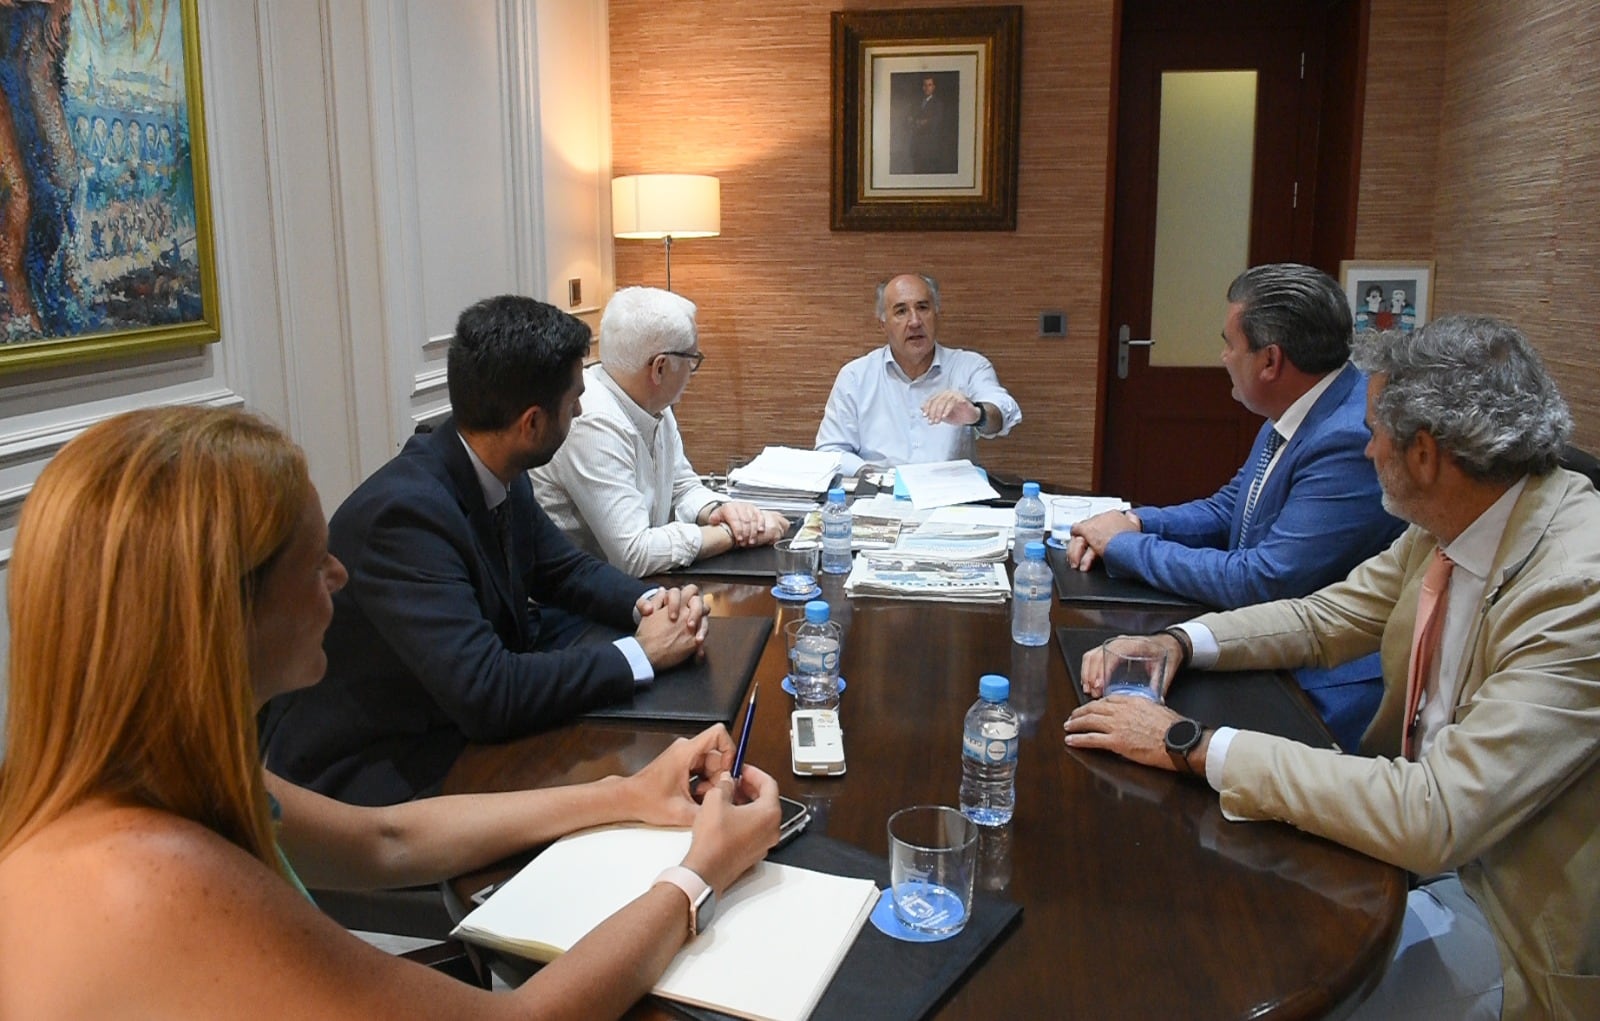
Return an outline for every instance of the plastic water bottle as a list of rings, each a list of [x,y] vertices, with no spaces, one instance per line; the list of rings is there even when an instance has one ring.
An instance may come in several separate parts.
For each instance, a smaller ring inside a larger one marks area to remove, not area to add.
[[[1013,561],[1019,565],[1023,563],[1025,546],[1031,542],[1043,542],[1046,528],[1046,508],[1039,496],[1040,488],[1037,482],[1024,482],[1023,495],[1015,507],[1015,520],[1013,536]]]
[[[1003,826],[1012,819],[1015,800],[1015,776],[1018,747],[1019,718],[1007,702],[1010,685],[1008,679],[995,673],[981,677],[979,687],[980,697],[966,714],[963,741],[963,773],[959,799],[962,813],[981,826]]]
[[[1045,548],[1042,542],[1035,541],[1026,543],[1024,561],[1015,568],[1014,575],[1012,621],[1011,627],[1013,641],[1024,646],[1043,646],[1049,641],[1053,575],[1045,561]]]
[[[796,696],[796,709],[837,708],[839,700],[839,665],[841,650],[841,632],[839,626],[830,620],[828,602],[821,600],[811,600],[805,604],[805,623],[798,629],[795,642],[793,684]]]
[[[831,574],[845,574],[850,571],[852,563],[851,543],[852,539],[852,516],[842,488],[835,487],[829,490],[826,503],[822,509],[822,571]]]

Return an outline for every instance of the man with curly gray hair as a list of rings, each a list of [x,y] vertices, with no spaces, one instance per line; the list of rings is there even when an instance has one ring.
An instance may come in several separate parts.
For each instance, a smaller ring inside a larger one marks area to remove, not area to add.
[[[1123,640],[1168,651],[1174,664],[1228,670],[1324,664],[1379,650],[1386,692],[1357,757],[1233,728],[1202,728],[1157,704],[1114,697],[1091,702],[1065,723],[1069,746],[1110,749],[1139,762],[1201,774],[1218,792],[1229,819],[1279,819],[1417,873],[1394,960],[1356,1017],[1600,1018],[1600,498],[1587,478],[1556,466],[1572,427],[1567,407],[1526,338],[1510,324],[1486,317],[1452,315],[1409,333],[1363,335],[1353,358],[1367,372],[1371,456],[1390,511],[1412,524],[1389,549],[1358,566],[1346,580],[1309,595],[1201,617],[1155,636]],[[1098,651],[1084,659],[1085,686],[1097,691],[1104,680]]]

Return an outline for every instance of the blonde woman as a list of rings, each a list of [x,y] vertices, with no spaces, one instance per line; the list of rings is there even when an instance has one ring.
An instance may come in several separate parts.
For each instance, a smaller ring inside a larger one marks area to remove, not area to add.
[[[437,881],[587,825],[626,819],[694,827],[685,864],[719,892],[761,858],[777,838],[778,795],[772,778],[748,765],[735,792],[728,735],[719,727],[676,743],[637,775],[566,788],[427,800],[379,809],[345,806],[263,773],[253,714],[273,694],[316,683],[325,667],[320,643],[345,569],[326,550],[326,526],[301,453],[278,429],[244,413],[192,408],[135,411],[96,426],[68,445],[42,473],[22,512],[10,574],[11,655],[7,758],[0,770],[0,1017],[536,1017],[615,1017],[646,991],[689,936],[689,901],[677,885],[653,885],[565,956],[511,994],[490,994],[370,948],[316,911],[299,880],[330,888],[381,887]],[[690,790],[696,774],[718,780]]]

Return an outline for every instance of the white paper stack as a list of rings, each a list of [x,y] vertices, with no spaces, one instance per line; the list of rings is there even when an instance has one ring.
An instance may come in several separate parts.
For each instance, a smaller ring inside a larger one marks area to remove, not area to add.
[[[1000,495],[989,483],[986,473],[967,459],[940,462],[901,465],[897,467],[897,481],[904,489],[917,510],[995,499]]]
[[[839,472],[840,457],[837,452],[805,450],[780,446],[768,446],[753,460],[732,472],[729,477],[729,495],[735,499],[748,501],[769,509],[787,513],[802,512],[816,508]]]

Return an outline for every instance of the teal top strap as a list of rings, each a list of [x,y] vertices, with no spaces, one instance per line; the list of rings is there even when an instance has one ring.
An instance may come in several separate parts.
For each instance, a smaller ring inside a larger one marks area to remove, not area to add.
[[[296,890],[314,905],[315,901],[296,873],[290,861],[275,840],[274,849],[283,871]],[[267,795],[271,817],[275,824],[281,822],[281,806],[275,797],[269,793]]]

